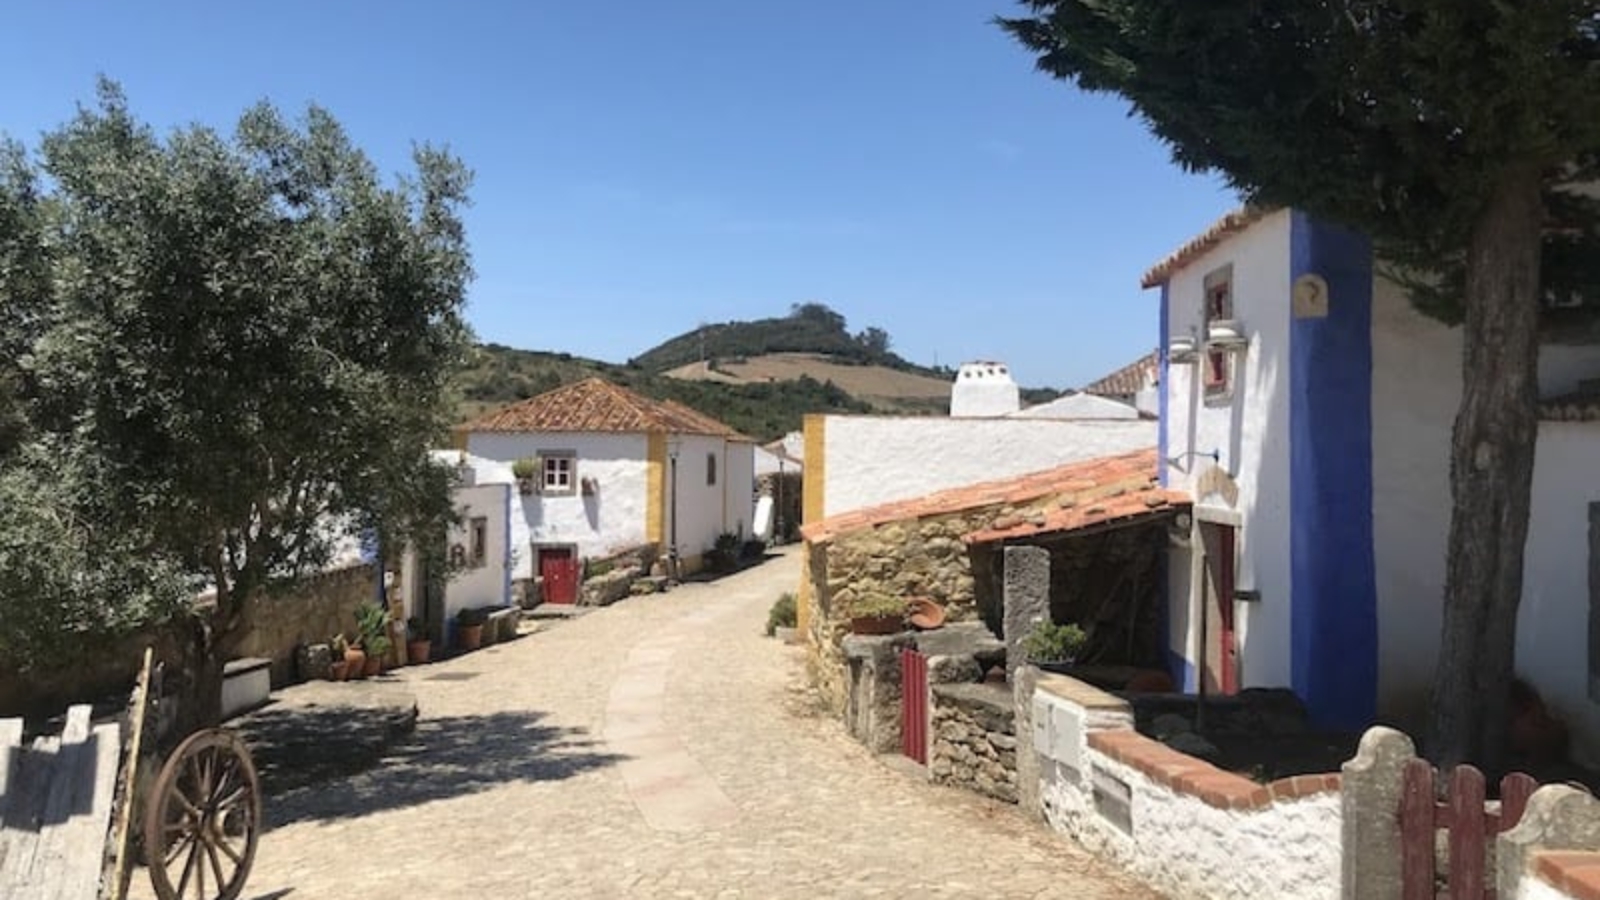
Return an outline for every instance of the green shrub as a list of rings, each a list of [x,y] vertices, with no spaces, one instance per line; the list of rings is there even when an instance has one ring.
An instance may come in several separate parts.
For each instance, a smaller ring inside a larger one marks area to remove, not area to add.
[[[873,617],[902,615],[906,613],[908,604],[904,598],[887,594],[875,594],[863,597],[850,604],[848,608],[849,615],[853,617]]]
[[[1022,642],[1029,661],[1051,663],[1075,661],[1087,642],[1087,634],[1080,626],[1070,623],[1065,624],[1041,623]]]
[[[770,609],[766,627],[766,635],[770,637],[775,636],[777,629],[781,627],[794,628],[797,623],[797,605],[796,596],[790,592],[784,592],[774,603]]]

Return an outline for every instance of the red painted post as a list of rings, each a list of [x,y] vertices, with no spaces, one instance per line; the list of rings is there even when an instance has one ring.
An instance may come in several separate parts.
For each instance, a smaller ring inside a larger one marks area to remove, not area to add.
[[[1411,759],[1403,769],[1403,787],[1399,812],[1402,844],[1402,900],[1435,900],[1434,882],[1435,876],[1435,828],[1434,769],[1425,759]]]
[[[927,764],[928,727],[927,678],[926,657],[914,649],[906,648],[900,653],[901,685],[901,708],[902,754],[921,764]]]
[[[1532,777],[1524,773],[1513,773],[1503,777],[1501,785],[1501,811],[1498,832],[1508,831],[1518,825],[1532,794],[1539,788],[1539,783]]]
[[[1454,769],[1449,779],[1448,800],[1451,818],[1449,834],[1449,897],[1453,900],[1484,900],[1486,884],[1485,779],[1481,771],[1469,765],[1460,765]]]

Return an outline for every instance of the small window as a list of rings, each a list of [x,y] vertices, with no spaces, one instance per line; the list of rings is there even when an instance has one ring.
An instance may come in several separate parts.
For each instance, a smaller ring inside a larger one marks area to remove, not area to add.
[[[707,453],[707,486],[715,486],[717,482],[717,459],[715,453]]]
[[[543,475],[542,484],[543,492],[547,494],[569,494],[573,492],[576,482],[575,472],[576,464],[575,457],[569,453],[559,455],[546,455],[543,461]]]
[[[475,517],[470,520],[469,537],[469,565],[474,568],[480,568],[486,565],[487,539],[487,517]]]
[[[1234,316],[1230,265],[1209,273],[1204,280],[1204,301],[1202,331],[1207,334],[1213,322],[1232,320]],[[1208,398],[1225,398],[1231,395],[1232,370],[1234,354],[1226,350],[1208,350],[1202,363],[1205,393]]]

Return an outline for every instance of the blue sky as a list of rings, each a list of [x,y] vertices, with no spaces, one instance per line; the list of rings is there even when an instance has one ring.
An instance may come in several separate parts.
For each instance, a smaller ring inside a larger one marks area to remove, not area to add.
[[[477,172],[468,225],[478,278],[471,288],[469,318],[483,340],[620,361],[696,324],[785,314],[794,303],[820,300],[846,315],[852,327],[883,326],[902,355],[923,363],[1003,358],[1027,385],[1077,386],[1119,366],[1155,345],[1157,299],[1136,284],[1145,268],[1233,205],[1216,179],[1183,174],[1117,99],[1087,95],[1043,77],[988,19],[1014,7],[1000,0],[816,0],[806,3],[632,0],[447,3],[433,2],[57,2],[9,3],[0,56],[0,130],[31,143],[91,97],[97,72],[121,81],[137,114],[160,127],[198,121],[228,129],[245,107],[263,97],[294,113],[313,101],[330,109],[387,172],[405,168],[412,141],[445,143]]]

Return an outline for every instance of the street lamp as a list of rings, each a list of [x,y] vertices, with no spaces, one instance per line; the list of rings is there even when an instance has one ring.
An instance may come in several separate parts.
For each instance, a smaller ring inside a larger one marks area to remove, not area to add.
[[[680,565],[677,524],[677,464],[679,452],[681,448],[681,439],[673,437],[668,440],[670,477],[669,518],[669,575],[676,580],[680,575]]]

